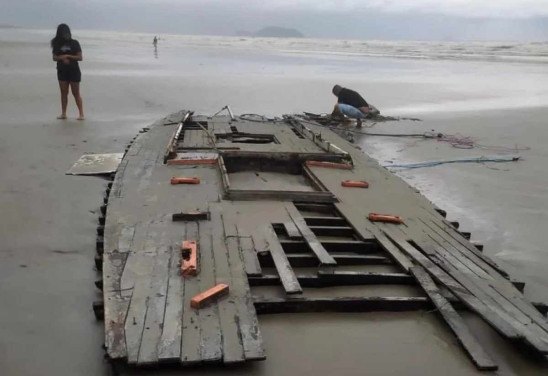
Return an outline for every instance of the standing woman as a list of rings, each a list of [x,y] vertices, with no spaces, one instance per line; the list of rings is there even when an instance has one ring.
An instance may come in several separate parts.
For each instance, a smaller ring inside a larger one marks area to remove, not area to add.
[[[53,60],[57,62],[57,73],[61,95],[61,100],[62,112],[58,119],[67,119],[66,115],[69,87],[72,92],[79,111],[79,115],[78,120],[84,120],[84,116],[82,100],[80,93],[79,86],[81,79],[81,72],[79,66],[78,61],[82,61],[82,51],[79,42],[71,37],[71,31],[67,24],[60,24],[57,28],[56,36],[51,41],[51,45],[53,56]]]

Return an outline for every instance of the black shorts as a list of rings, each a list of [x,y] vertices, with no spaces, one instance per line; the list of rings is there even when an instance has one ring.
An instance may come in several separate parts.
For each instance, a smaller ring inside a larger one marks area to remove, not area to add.
[[[59,81],[74,82],[80,82],[81,80],[81,73],[80,69],[77,65],[76,67],[65,67],[61,69],[57,68],[57,76]]]

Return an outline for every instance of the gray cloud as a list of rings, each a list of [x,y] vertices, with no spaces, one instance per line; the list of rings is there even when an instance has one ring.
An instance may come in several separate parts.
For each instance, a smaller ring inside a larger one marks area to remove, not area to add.
[[[273,25],[297,28],[309,37],[376,39],[473,40],[489,39],[548,40],[548,0],[500,0],[496,2],[461,0],[320,0],[273,0],[268,2],[257,0],[202,0],[198,1],[154,0],[84,0],[30,0],[18,2],[7,0],[0,0],[0,23],[4,23],[39,28],[53,28],[57,23],[66,22],[76,29],[98,29],[140,31],[162,33],[234,35],[237,30],[256,30],[264,26]]]

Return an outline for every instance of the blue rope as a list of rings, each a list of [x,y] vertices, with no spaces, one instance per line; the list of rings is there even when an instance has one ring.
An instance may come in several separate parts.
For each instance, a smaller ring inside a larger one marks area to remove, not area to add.
[[[437,165],[453,163],[473,163],[496,162],[505,162],[518,161],[520,158],[520,156],[480,156],[482,157],[464,158],[460,159],[446,160],[428,161],[415,163],[399,164],[395,164],[383,165],[383,167],[388,168],[393,168],[410,169],[428,167],[437,166]]]

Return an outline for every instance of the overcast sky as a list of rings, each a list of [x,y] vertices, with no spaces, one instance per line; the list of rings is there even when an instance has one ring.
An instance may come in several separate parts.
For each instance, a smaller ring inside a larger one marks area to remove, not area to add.
[[[373,39],[460,40],[548,40],[548,0],[270,0],[55,0],[0,0],[0,24],[39,28],[54,28],[58,23],[66,22],[74,29],[91,29],[190,34],[235,35],[238,30],[255,31],[265,26],[279,26],[295,28],[309,37]]]

